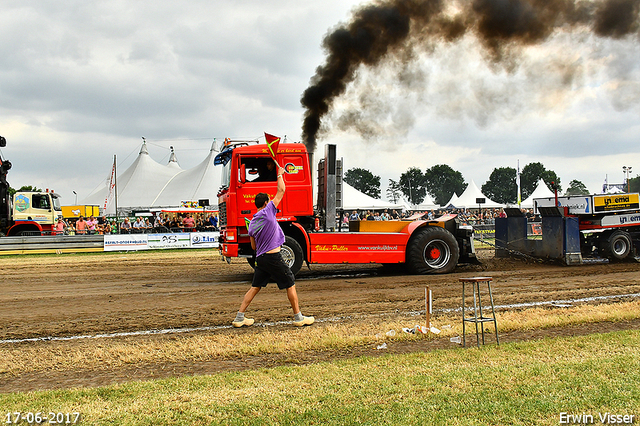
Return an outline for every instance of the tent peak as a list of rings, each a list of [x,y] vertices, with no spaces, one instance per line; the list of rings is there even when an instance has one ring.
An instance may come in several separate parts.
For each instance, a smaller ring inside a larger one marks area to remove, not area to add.
[[[169,164],[173,162],[178,163],[177,157],[175,153],[174,148],[173,146],[170,146],[171,154],[169,160]]]
[[[139,153],[139,155],[144,154],[149,155],[149,153],[146,146],[146,141],[143,137],[143,143]]]

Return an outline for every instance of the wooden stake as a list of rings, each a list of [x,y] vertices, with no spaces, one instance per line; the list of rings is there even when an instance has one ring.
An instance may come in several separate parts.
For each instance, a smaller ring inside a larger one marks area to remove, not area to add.
[[[431,304],[430,297],[430,291],[428,285],[425,289],[425,301],[426,321],[426,327],[429,331],[431,326],[430,321],[430,308]]]

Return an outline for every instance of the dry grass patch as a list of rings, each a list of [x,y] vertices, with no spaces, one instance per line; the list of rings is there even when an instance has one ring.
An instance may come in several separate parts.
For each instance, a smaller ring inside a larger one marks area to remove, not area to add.
[[[161,338],[140,337],[91,339],[72,342],[44,342],[4,345],[0,345],[0,373],[13,376],[28,372],[115,368],[130,365],[204,361],[270,354],[292,354],[303,351],[324,351],[343,350],[364,345],[376,345],[386,341],[433,339],[458,335],[462,332],[460,313],[434,318],[433,325],[443,330],[440,335],[417,335],[402,333],[402,329],[424,321],[424,317],[408,317],[404,316],[359,318],[344,323],[320,323],[304,329],[280,328],[257,328],[240,331],[226,331],[209,334],[174,335]],[[633,320],[640,317],[640,300],[622,303],[595,305],[582,305],[569,308],[537,308],[497,313],[499,332],[529,330],[607,321]],[[397,333],[391,338],[385,333],[392,329]]]
[[[308,365],[130,383],[99,388],[0,395],[0,404],[8,411],[36,411],[53,408],[60,411],[81,413],[85,424],[155,425],[160,424],[305,425],[309,424],[338,425],[348,424],[467,425],[487,424],[504,425],[558,424],[560,412],[599,414],[597,413],[636,414],[640,404],[640,362],[635,350],[640,343],[640,334],[636,329],[622,332],[516,343],[465,350],[422,352],[373,358],[365,357]]]

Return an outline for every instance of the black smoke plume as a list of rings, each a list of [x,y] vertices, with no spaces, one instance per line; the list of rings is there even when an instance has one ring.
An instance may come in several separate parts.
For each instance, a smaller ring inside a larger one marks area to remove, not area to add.
[[[576,28],[588,28],[595,36],[619,39],[639,31],[640,0],[606,0],[602,1],[558,0],[472,0],[453,3],[442,0],[395,0],[378,2],[364,6],[355,12],[351,22],[332,31],[324,39],[323,46],[327,53],[326,63],[318,67],[315,75],[301,97],[301,102],[305,110],[303,126],[303,141],[311,152],[315,150],[322,119],[331,109],[335,100],[346,92],[347,87],[355,78],[358,67],[363,66],[376,67],[391,55],[396,55],[415,46],[451,42],[469,33],[473,34],[487,50],[489,59],[496,64],[507,62],[508,52],[512,47],[540,44],[557,31],[570,31]],[[456,8],[447,8],[453,4]]]

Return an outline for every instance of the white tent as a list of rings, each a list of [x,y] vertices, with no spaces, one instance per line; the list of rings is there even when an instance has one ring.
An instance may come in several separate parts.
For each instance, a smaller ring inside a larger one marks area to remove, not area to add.
[[[534,208],[533,200],[537,198],[550,198],[555,196],[554,192],[553,192],[547,187],[545,182],[541,179],[540,179],[535,190],[532,193],[526,200],[522,201],[521,206],[523,208]]]
[[[221,167],[215,168],[214,165],[215,154],[214,147],[212,144],[209,154],[202,163],[191,169],[183,171],[173,176],[166,184],[162,190],[152,202],[151,206],[177,206],[176,201],[196,201],[202,199],[209,199],[209,204],[217,204],[217,192],[219,188],[221,179]]]
[[[118,208],[126,209],[160,207],[180,207],[183,201],[197,201],[201,199],[209,199],[209,204],[214,204],[217,199],[217,194],[220,184],[220,170],[213,167],[214,154],[213,144],[208,156],[200,165],[188,170],[184,170],[179,166],[173,150],[168,165],[162,165],[150,158],[145,142],[143,143],[138,156],[132,165],[117,177]],[[115,214],[115,197],[109,195],[109,182],[105,186],[87,197],[80,203],[88,205],[98,205],[103,209],[108,199],[105,214]]]
[[[413,205],[410,210],[422,211],[426,211],[440,208],[440,206],[436,204],[435,203],[429,195],[430,194],[426,194],[424,200],[418,205]]]
[[[441,207],[445,208],[455,208],[459,198],[455,192],[454,192],[450,200]]]
[[[348,211],[355,210],[367,210],[390,209],[402,210],[402,206],[386,201],[373,198],[357,190],[345,182],[342,182],[343,198],[343,209]]]
[[[481,204],[481,208],[501,208],[505,206],[490,199],[483,194],[477,186],[473,180],[472,180],[463,193],[453,205],[457,208],[478,208],[478,203],[475,201],[479,198],[485,198],[485,203]]]

